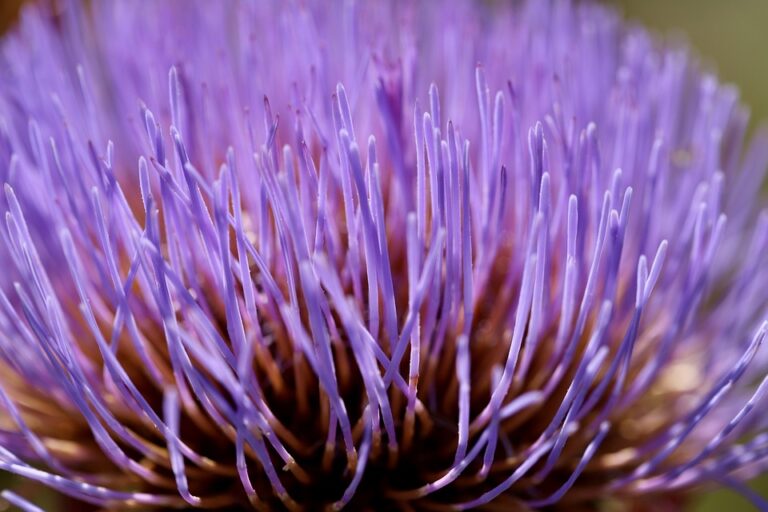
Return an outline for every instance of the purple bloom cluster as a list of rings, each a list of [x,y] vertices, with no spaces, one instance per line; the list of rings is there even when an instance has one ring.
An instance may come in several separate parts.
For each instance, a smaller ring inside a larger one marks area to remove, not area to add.
[[[711,482],[735,487],[764,469],[768,460],[768,416],[759,412],[766,386],[765,324],[768,302],[768,215],[759,212],[759,192],[768,159],[768,137],[759,133],[747,145],[748,116],[735,91],[703,72],[684,49],[662,47],[642,29],[628,26],[612,11],[589,3],[533,1],[492,6],[473,2],[109,1],[27,7],[19,27],[0,44],[0,179],[5,184],[0,264],[0,469],[75,500],[111,510],[153,508],[419,510],[596,510],[605,503],[632,504],[640,510],[678,509],[690,490]],[[40,510],[18,488],[2,495],[25,511]]]

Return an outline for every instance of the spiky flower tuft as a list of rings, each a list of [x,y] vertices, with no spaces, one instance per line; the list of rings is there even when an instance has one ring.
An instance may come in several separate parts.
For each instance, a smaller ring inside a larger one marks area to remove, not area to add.
[[[174,508],[329,510],[604,510],[679,510],[691,490],[712,482],[744,490],[742,481],[764,470],[768,456],[768,417],[757,409],[766,389],[765,321],[768,302],[768,216],[759,212],[759,190],[768,159],[768,140],[760,133],[746,146],[747,117],[735,91],[703,72],[683,49],[662,47],[641,29],[626,26],[612,11],[589,3],[531,1],[491,7],[475,2],[59,2],[59,10],[29,6],[18,29],[0,45],[0,178],[5,184],[0,269],[0,468],[27,483],[2,495],[26,511],[38,510],[28,484],[44,485],[75,501],[111,510]]]

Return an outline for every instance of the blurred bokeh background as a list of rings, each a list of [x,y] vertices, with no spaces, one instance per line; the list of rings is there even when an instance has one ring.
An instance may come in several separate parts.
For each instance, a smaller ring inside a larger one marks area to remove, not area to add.
[[[752,126],[768,120],[768,0],[602,0],[623,12],[626,18],[644,25],[665,40],[686,40],[694,49],[706,67],[717,73],[723,81],[736,84],[741,91],[742,102],[750,107],[752,114]],[[747,501],[735,493],[727,490],[719,490],[703,494],[692,507],[692,512],[747,512],[755,509]],[[22,0],[0,0],[0,33],[5,32],[15,21]],[[752,488],[762,495],[768,497],[768,476],[752,482]],[[5,510],[0,502],[0,510]]]
[[[751,107],[753,123],[768,120],[768,2],[761,0],[604,0],[604,3],[615,5],[630,19],[641,23],[665,38],[681,37],[688,41],[707,67],[717,72],[722,81],[735,83],[742,92],[742,101]]]

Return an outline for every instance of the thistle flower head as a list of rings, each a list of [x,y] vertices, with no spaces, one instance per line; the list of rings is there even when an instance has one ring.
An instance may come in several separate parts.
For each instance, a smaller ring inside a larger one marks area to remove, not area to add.
[[[0,177],[5,184],[0,269],[0,469],[84,503],[112,510],[167,508],[353,510],[596,510],[607,502],[643,510],[676,509],[690,490],[712,482],[734,486],[763,470],[768,454],[767,418],[759,412],[768,361],[761,346],[766,333],[768,217],[759,211],[759,192],[768,159],[766,136],[745,139],[748,117],[734,89],[722,86],[682,49],[662,47],[642,29],[625,25],[612,11],[589,3],[535,2],[489,7],[477,3],[155,2],[63,2],[59,11],[28,7],[19,28],[0,44]],[[33,497],[9,490],[3,497],[25,510],[37,510]]]

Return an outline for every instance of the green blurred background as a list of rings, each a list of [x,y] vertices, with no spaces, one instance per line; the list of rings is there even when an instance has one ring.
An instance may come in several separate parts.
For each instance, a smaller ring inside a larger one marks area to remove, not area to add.
[[[717,72],[722,81],[735,83],[742,92],[742,101],[751,107],[754,123],[768,120],[768,0],[608,0],[603,3],[615,5],[630,19],[640,22],[663,37],[680,35],[688,41],[707,67]]]
[[[768,0],[604,0],[604,2],[618,7],[628,19],[642,23],[663,38],[685,38],[700,56],[704,65],[717,73],[723,81],[734,83],[740,88],[743,102],[751,107],[752,115],[752,126],[768,119]],[[723,490],[706,493],[694,505],[691,512],[738,512],[755,510],[748,502],[735,493]],[[0,0],[0,33],[12,23],[21,0]],[[768,496],[768,476],[754,481],[752,485],[762,496]]]

